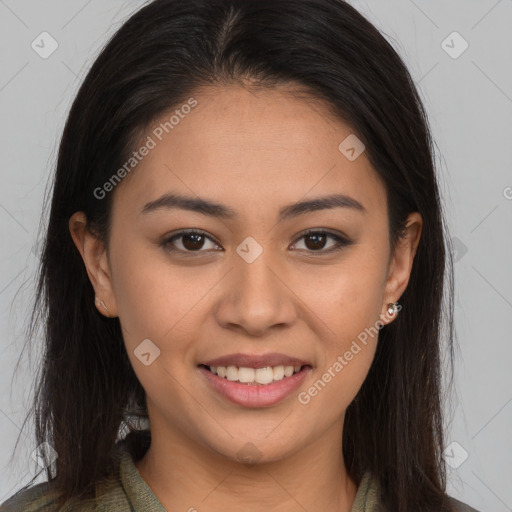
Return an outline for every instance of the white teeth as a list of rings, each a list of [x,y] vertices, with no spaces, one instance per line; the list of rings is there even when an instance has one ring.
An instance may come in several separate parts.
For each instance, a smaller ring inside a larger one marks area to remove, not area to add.
[[[238,368],[234,366],[228,366],[226,369],[226,378],[231,381],[235,381],[238,380]]]
[[[273,379],[276,381],[282,380],[284,377],[284,366],[280,365],[282,366],[277,366],[273,368]]]
[[[267,367],[255,369],[254,368],[230,366],[226,367],[220,366],[214,367],[216,366],[209,367],[210,371],[222,378],[226,378],[230,381],[238,381],[242,383],[266,385],[276,381],[279,381],[286,377],[289,377],[301,370],[301,366],[286,366],[280,365],[273,367]]]
[[[255,376],[255,370],[252,368],[248,368],[242,367],[238,369],[238,378],[239,382],[244,383],[254,382]]]
[[[274,373],[272,367],[266,367],[264,368],[260,368],[255,371],[255,376],[254,380],[259,384],[268,384],[274,381]],[[242,370],[240,368],[239,372]]]

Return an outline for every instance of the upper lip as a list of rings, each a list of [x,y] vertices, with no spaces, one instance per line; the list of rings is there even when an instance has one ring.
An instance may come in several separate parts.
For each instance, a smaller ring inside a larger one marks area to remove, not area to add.
[[[206,361],[203,364],[207,366],[223,367],[232,366],[252,368],[257,369],[272,366],[302,366],[309,365],[309,362],[283,354],[277,353],[272,353],[257,355],[244,354],[240,353],[230,354]]]

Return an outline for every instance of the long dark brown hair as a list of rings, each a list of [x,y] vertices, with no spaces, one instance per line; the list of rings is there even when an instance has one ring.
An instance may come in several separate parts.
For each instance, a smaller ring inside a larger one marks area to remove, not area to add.
[[[441,346],[444,332],[449,361],[453,361],[453,267],[435,170],[434,148],[424,107],[406,66],[382,34],[349,4],[341,0],[154,0],[139,10],[116,32],[92,65],[72,105],[60,144],[32,326],[44,324],[45,352],[33,408],[38,445],[46,441],[59,453],[55,464],[46,473],[63,502],[90,494],[95,484],[111,475],[118,460],[117,441],[131,411],[146,413],[145,396],[127,357],[118,319],[105,318],[95,309],[93,289],[67,226],[74,212],[85,211],[90,228],[108,244],[112,192],[100,200],[94,190],[109,180],[129,157],[142,133],[161,115],[186,102],[201,87],[249,81],[261,87],[299,85],[349,125],[366,146],[366,154],[386,186],[390,243],[393,249],[401,236],[408,213],[419,212],[423,219],[423,231],[407,288],[400,299],[403,309],[394,321],[380,330],[376,355],[366,380],[346,412],[343,436],[344,457],[349,475],[358,483],[366,470],[379,481],[382,505],[392,512],[449,510],[445,488]],[[142,456],[150,441],[149,433],[133,429],[128,437],[135,458]]]

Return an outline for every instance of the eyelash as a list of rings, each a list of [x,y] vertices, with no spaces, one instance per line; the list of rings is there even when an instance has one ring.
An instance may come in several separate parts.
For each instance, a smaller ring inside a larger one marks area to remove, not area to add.
[[[312,253],[313,256],[330,254],[338,251],[348,246],[353,244],[353,242],[339,235],[327,230],[314,229],[310,229],[300,235],[297,241],[312,235],[323,234],[335,240],[339,244],[326,250],[322,249],[317,250],[317,251],[305,249],[308,252]],[[181,231],[163,240],[160,245],[167,251],[172,253],[191,254],[201,253],[207,251],[200,249],[196,251],[177,249],[171,245],[177,239],[186,235],[196,234],[203,236],[218,245],[218,243],[204,232],[199,230],[190,229]]]

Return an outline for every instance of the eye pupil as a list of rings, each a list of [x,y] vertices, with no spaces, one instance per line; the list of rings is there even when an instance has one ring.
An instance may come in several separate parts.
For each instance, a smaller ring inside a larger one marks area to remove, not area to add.
[[[315,250],[322,249],[325,244],[326,238],[327,238],[325,234],[321,234],[315,233],[313,234],[307,235],[305,238],[306,242],[306,246],[310,249]],[[313,246],[311,246],[308,242],[308,240],[313,240]]]
[[[189,234],[183,234],[182,236],[183,242],[183,246],[188,250],[194,250],[201,249],[204,244],[204,235],[191,233]],[[192,239],[192,244],[187,242]]]

